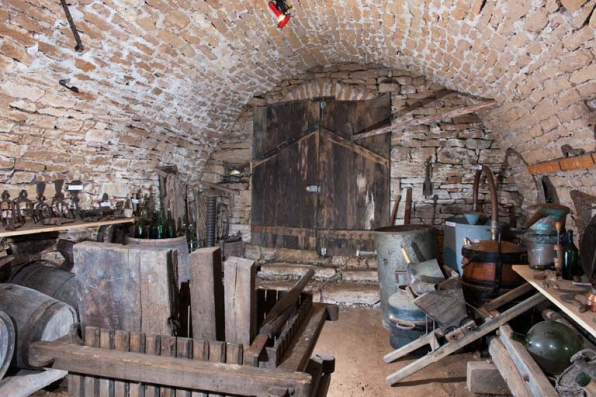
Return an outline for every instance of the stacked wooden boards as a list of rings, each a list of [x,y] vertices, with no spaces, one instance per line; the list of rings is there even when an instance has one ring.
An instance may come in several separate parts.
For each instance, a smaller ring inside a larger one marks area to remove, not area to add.
[[[176,302],[178,297],[176,264],[173,251],[168,249],[154,249],[130,245],[111,244],[94,242],[84,242],[74,246],[74,255],[79,303],[80,320],[83,326],[92,326],[134,332],[144,332],[162,335],[172,335],[173,331],[172,323],[177,319]]]

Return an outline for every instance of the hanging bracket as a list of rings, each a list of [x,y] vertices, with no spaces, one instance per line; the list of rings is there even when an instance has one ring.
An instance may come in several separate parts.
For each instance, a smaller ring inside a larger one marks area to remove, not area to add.
[[[71,15],[67,5],[66,0],[61,0],[61,4],[64,10],[67,19],[74,37],[76,42],[75,51],[80,53],[84,51],[84,48],[81,39],[74,23],[74,21]]]

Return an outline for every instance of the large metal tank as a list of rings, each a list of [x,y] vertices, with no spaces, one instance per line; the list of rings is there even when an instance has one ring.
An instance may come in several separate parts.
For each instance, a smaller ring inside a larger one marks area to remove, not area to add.
[[[479,240],[491,240],[491,234],[490,219],[480,221],[482,224],[473,225],[469,224],[465,217],[452,217],[445,220],[444,229],[444,248],[443,255],[444,263],[452,269],[462,275],[462,248],[464,244],[464,238],[468,238],[472,241]]]
[[[436,231],[435,227],[423,225],[403,225],[386,227],[375,230],[374,234],[375,238],[375,248],[377,255],[377,267],[381,300],[382,322],[385,328],[389,329],[389,322],[388,303],[389,297],[398,291],[398,283],[396,280],[396,272],[402,272],[403,273],[407,271],[407,263],[401,251],[402,246],[415,254],[417,258],[412,258],[413,261],[420,262],[436,258],[438,245]]]

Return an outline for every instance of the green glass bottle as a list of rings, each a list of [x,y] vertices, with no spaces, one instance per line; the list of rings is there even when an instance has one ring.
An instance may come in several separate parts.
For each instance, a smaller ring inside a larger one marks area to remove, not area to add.
[[[158,213],[157,235],[156,239],[162,239],[167,238],[167,221],[165,213],[162,209]]]
[[[172,214],[170,210],[167,211],[166,232],[166,238],[175,238],[176,236],[176,227],[175,222],[172,217]]]
[[[146,211],[142,208],[139,215],[139,218],[136,223],[135,226],[135,238],[137,238],[144,239],[149,237],[148,229],[146,221]]]
[[[197,244],[197,240],[196,229],[194,225],[195,224],[190,223],[186,229],[186,235],[189,252],[190,253],[191,253],[198,248]]]
[[[558,375],[571,365],[570,358],[576,353],[583,348],[583,341],[581,336],[577,334],[569,327],[558,322],[547,320],[535,324],[526,335],[513,332],[511,336],[515,340],[521,342],[536,361],[537,364],[547,373],[554,375]]]
[[[568,280],[572,280],[576,277],[580,277],[583,273],[583,270],[579,261],[579,252],[573,241],[573,231],[569,230],[567,234],[567,242],[563,248],[563,271],[562,275],[563,279]]]
[[[159,238],[158,235],[158,231],[159,221],[157,211],[154,211],[151,223],[150,231],[149,236],[150,239],[155,239]]]

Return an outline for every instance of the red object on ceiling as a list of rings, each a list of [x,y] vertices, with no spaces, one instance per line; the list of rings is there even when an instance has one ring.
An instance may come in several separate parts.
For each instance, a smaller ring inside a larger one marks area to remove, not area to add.
[[[289,22],[290,18],[290,16],[285,14],[281,11],[278,8],[275,1],[271,1],[268,3],[269,7],[275,15],[277,19],[278,23],[278,27],[281,29]]]

